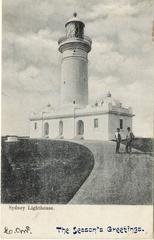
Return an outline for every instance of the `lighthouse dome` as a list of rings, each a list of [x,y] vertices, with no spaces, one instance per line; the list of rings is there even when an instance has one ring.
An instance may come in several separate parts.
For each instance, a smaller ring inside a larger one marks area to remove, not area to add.
[[[104,97],[104,99],[103,97],[104,103],[111,103],[112,105],[121,106],[122,105],[120,101],[112,97],[112,94],[109,92],[107,92]]]
[[[77,17],[77,13],[76,12],[72,15],[74,16],[68,20],[65,25],[66,28],[68,24],[73,22],[77,22],[81,24],[81,26],[82,24],[84,28],[85,24]]]

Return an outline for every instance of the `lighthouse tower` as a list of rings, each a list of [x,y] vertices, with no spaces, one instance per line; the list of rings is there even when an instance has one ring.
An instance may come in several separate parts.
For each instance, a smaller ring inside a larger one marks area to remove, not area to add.
[[[59,46],[59,50],[62,54],[61,78],[61,106],[71,105],[84,106],[88,105],[88,54],[90,51],[92,42],[90,38],[84,35],[84,28],[85,26],[83,22],[78,18],[76,13],[74,13],[72,18],[66,22],[65,27],[66,32],[65,36],[60,38],[58,41]]]
[[[88,103],[88,54],[91,50],[92,40],[84,35],[84,23],[78,18],[76,13],[74,13],[73,18],[67,21],[65,25],[65,36],[60,38],[58,42],[59,47],[59,51],[62,55],[61,70],[61,106],[54,108],[49,105],[40,112],[32,114],[30,119],[31,123],[30,137],[35,138],[42,138],[61,139],[81,139],[110,140],[114,139],[115,131],[116,128],[120,128],[122,137],[126,135],[128,126],[132,129],[132,119],[133,115],[131,108],[125,107],[117,100],[112,97],[111,93],[109,93],[93,103]]]

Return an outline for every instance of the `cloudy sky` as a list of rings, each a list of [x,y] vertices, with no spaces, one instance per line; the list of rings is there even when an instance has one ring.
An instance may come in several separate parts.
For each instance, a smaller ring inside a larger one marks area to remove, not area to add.
[[[3,49],[2,104],[2,134],[10,134],[29,135],[29,123],[28,119],[31,112],[38,110],[45,106],[49,103],[54,106],[58,105],[59,101],[60,88],[60,66],[61,56],[58,52],[57,39],[64,34],[64,24],[72,15],[75,10],[86,25],[86,34],[92,38],[93,43],[91,52],[89,55],[89,100],[91,102],[100,97],[105,93],[110,90],[113,97],[118,99],[127,106],[132,106],[135,114],[134,121],[134,132],[136,136],[152,136],[153,108],[153,46],[151,34],[153,17],[152,12],[152,0],[49,0],[3,0]]]

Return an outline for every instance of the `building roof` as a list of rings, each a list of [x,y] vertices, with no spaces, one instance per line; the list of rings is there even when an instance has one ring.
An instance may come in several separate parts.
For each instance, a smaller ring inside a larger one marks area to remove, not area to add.
[[[97,100],[95,102],[94,106],[106,104],[110,104],[109,103],[113,105],[114,106],[116,106],[121,107],[122,105],[122,103],[118,100],[112,97],[111,93],[110,92],[109,90],[106,94]]]
[[[117,105],[115,106],[119,105],[117,106],[122,106],[122,103],[118,100],[112,97],[112,96],[110,92],[108,92],[103,99],[104,101],[105,102],[113,104],[111,105]]]
[[[124,116],[128,116],[130,117],[134,116],[134,115],[131,108],[122,107],[122,105],[119,101],[117,105],[117,100],[114,99],[110,96],[111,97],[107,96],[108,97],[104,98],[104,102],[98,102],[98,104],[92,105],[87,105],[86,107],[72,106],[64,108],[54,109],[51,110],[53,111],[45,112],[46,111],[39,112],[36,114],[32,114],[30,118],[30,120],[53,119],[65,118],[72,117],[77,116],[75,117],[84,116],[90,116],[106,114],[116,114]]]

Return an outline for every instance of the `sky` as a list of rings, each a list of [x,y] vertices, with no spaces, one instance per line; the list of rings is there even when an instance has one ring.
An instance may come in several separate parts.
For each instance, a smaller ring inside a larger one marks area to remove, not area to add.
[[[72,16],[74,12],[78,12],[78,17],[85,22],[85,34],[89,36],[93,40],[92,50],[89,54],[89,102],[93,102],[109,91],[115,99],[119,99],[125,106],[131,106],[135,115],[133,119],[133,131],[136,136],[152,137],[153,133],[153,100],[154,86],[153,82],[154,44],[152,40],[153,5],[152,7],[153,0],[65,0],[3,0],[2,15],[3,13],[3,35],[2,52],[3,56],[2,69],[2,134],[29,135],[29,117],[31,112],[38,111],[50,103],[53,106],[58,106],[60,93],[60,71],[61,55],[58,51],[57,39],[65,34],[64,24]]]

